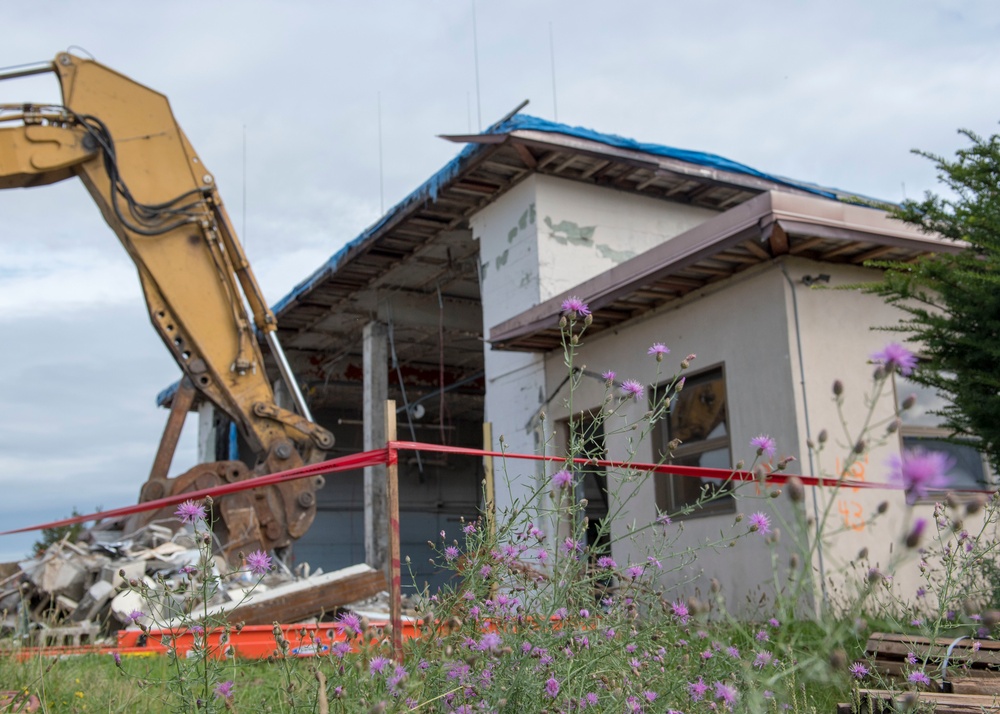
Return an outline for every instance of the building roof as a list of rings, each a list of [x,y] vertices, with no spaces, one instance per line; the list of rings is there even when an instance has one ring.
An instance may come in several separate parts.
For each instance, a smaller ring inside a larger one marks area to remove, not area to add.
[[[432,390],[445,382],[464,386],[450,397],[457,404],[467,396],[474,411],[485,385],[474,378],[483,371],[483,335],[479,285],[479,254],[467,219],[533,173],[604,186],[670,202],[680,202],[722,212],[772,190],[825,200],[856,200],[853,194],[773,175],[713,154],[648,143],[514,113],[477,135],[443,137],[466,145],[457,156],[340,250],[275,304],[281,339],[297,377],[308,386],[312,403],[339,403],[355,397],[361,381],[361,328],[373,318],[391,325],[400,369],[390,378],[416,389]],[[171,389],[157,397],[160,404],[170,403]]]
[[[561,347],[559,322],[562,301],[573,296],[585,301],[593,314],[593,322],[587,331],[591,336],[712,285],[751,267],[784,256],[797,256],[825,262],[859,265],[874,259],[907,261],[932,252],[959,252],[962,246],[925,233],[890,217],[885,211],[814,197],[771,191],[762,194],[679,235],[490,329],[489,341],[495,350],[547,351]]]

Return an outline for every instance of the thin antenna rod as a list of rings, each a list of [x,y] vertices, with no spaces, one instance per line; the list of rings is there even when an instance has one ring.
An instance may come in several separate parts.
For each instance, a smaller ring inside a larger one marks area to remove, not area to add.
[[[471,0],[472,8],[474,51],[475,81],[477,100],[477,112],[478,130],[482,132],[482,114],[481,109],[480,86],[479,72],[478,49],[477,29],[475,0]]]
[[[472,121],[471,102],[471,93],[467,92],[467,104],[468,126],[468,133],[472,135],[473,129]]]
[[[554,115],[554,120],[558,122],[558,110],[557,103],[556,80],[554,47],[553,30],[553,24],[550,20],[549,25],[550,55],[550,59],[552,86],[553,109]]]
[[[242,163],[242,176],[243,180],[242,193],[242,244],[245,251],[247,247],[247,225],[246,221],[247,205],[247,128],[244,123],[243,128]]]
[[[379,179],[380,201],[380,214],[384,215],[384,182],[383,159],[382,132],[381,93],[377,92],[378,112],[378,143],[379,165]]]

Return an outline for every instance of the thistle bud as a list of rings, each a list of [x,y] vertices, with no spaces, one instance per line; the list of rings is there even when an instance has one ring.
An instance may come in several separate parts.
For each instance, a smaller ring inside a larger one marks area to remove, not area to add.
[[[904,399],[900,406],[901,410],[905,411],[911,409],[916,403],[917,398],[915,394],[911,394]]]
[[[799,477],[795,476],[792,476],[788,479],[787,486],[788,493],[791,500],[796,503],[802,502],[804,499],[804,488],[803,483]]]
[[[776,467],[778,471],[782,471],[786,469],[788,464],[796,461],[796,458],[793,456],[786,456],[779,461]]]
[[[910,532],[905,539],[905,545],[909,548],[916,548],[919,544],[927,523],[926,519],[922,518],[917,518]]]
[[[792,554],[789,559],[789,566],[792,570],[796,570],[799,566],[799,558],[797,554]]]
[[[676,450],[683,442],[679,439],[675,438],[668,443],[668,451],[672,452]]]
[[[866,443],[864,439],[859,439],[854,446],[853,449],[856,454],[863,454],[866,448]]]
[[[820,445],[823,445],[828,439],[828,431],[824,429],[819,432],[817,436],[817,440]]]
[[[965,511],[967,516],[971,516],[977,514],[985,505],[985,498],[981,495],[977,495],[973,500],[969,501],[966,505]]]
[[[856,557],[857,560],[866,560],[869,555],[869,551],[867,547],[863,547],[858,553]]]
[[[758,464],[758,465],[754,467],[754,476],[758,483],[762,484],[766,483],[768,473],[766,468],[762,465]]]
[[[877,513],[880,515],[885,514],[888,509],[889,505],[888,501],[883,501],[878,504],[877,509]]]
[[[559,321],[559,325],[560,329],[565,329],[567,326],[568,322],[566,317],[565,315],[561,317]]]
[[[579,335],[577,334],[573,334],[570,341],[572,345],[578,345],[579,341]]]
[[[898,417],[888,423],[886,430],[887,434],[892,434],[896,433],[902,424],[901,420]]]
[[[770,498],[775,499],[781,496],[783,490],[779,489],[775,489],[770,492]]]
[[[842,395],[844,390],[844,385],[839,379],[834,381],[832,388],[833,394],[838,397]]]
[[[877,382],[882,381],[886,378],[888,374],[886,370],[884,365],[878,365],[875,369],[873,373],[873,380]]]
[[[593,323],[593,318],[592,314],[588,314],[584,319],[584,324],[585,326],[589,326]]]
[[[676,384],[674,388],[674,393],[678,393],[683,390],[686,381],[686,377],[682,377]]]

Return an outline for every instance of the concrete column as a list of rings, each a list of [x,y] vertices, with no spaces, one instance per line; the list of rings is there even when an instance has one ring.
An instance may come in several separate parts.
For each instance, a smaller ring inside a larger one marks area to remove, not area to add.
[[[219,426],[214,404],[206,399],[200,403],[198,410],[198,435],[197,458],[198,463],[210,463],[219,460],[217,445],[219,436],[218,431]]]
[[[388,362],[387,329],[383,323],[371,322],[363,327],[363,393],[364,449],[368,450],[385,447],[386,441],[385,426],[386,418],[386,401],[388,397]],[[366,467],[364,471],[364,501],[365,551],[367,564],[376,569],[388,569],[388,530],[388,500],[385,465]]]

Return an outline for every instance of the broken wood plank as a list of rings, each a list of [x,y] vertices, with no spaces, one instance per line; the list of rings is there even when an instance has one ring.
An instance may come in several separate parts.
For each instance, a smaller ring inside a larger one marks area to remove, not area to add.
[[[331,613],[341,606],[371,597],[388,588],[385,574],[363,563],[329,573],[255,592],[248,596],[245,601],[209,607],[206,613],[208,617],[225,617],[229,622],[236,623],[241,621],[248,625],[268,625],[276,621],[287,623],[297,622],[324,613]],[[183,623],[177,621],[166,624],[172,627]],[[195,612],[192,617],[206,616],[201,612]]]

